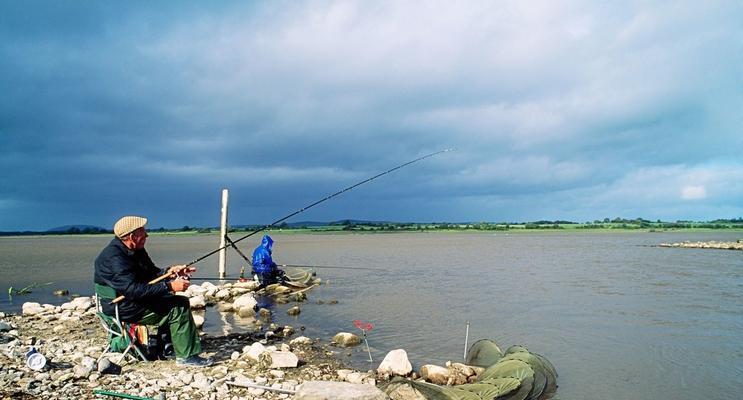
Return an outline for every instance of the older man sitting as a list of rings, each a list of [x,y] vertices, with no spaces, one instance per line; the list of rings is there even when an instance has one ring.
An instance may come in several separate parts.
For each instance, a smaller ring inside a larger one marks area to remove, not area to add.
[[[126,216],[117,221],[113,228],[115,236],[95,260],[95,268],[94,283],[115,289],[117,295],[126,296],[119,304],[119,316],[122,321],[151,325],[165,326],[169,327],[177,365],[201,367],[211,365],[211,361],[200,356],[201,344],[191,312],[189,302],[186,297],[174,295],[175,292],[185,291],[189,285],[189,280],[177,279],[150,284],[147,282],[166,274],[175,278],[185,269],[186,265],[177,265],[165,270],[156,267],[144,247],[148,235],[145,228],[148,219],[138,216]],[[114,316],[115,306],[109,302],[102,302],[103,313]]]

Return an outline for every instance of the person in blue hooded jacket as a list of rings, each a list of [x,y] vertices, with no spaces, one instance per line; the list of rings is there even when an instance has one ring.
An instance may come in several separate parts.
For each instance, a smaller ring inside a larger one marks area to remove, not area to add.
[[[272,256],[273,239],[268,235],[264,235],[261,244],[254,250],[252,258],[252,267],[253,273],[262,287],[275,283],[283,283],[285,279],[284,271],[278,268],[277,264],[273,261]]]

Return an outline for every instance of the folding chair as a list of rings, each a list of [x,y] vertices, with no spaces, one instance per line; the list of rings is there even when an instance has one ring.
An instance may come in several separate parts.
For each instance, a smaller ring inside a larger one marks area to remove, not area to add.
[[[103,354],[110,352],[123,352],[117,363],[121,364],[127,355],[135,361],[141,360],[147,362],[147,358],[138,345],[140,341],[138,333],[144,328],[146,334],[146,326],[132,323],[122,322],[119,317],[118,305],[115,305],[115,316],[110,316],[104,313],[102,309],[101,302],[106,301],[111,301],[117,297],[114,289],[104,285],[94,284],[96,296],[96,315],[105,331],[108,333],[108,344],[106,349],[100,357],[98,361],[103,357]],[[144,342],[146,346],[146,338]]]

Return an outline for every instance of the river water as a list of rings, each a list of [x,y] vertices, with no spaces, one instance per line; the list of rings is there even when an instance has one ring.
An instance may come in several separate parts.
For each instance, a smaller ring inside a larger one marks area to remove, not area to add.
[[[381,268],[387,271],[352,269],[316,269],[324,284],[312,289],[299,317],[289,317],[284,310],[292,305],[272,305],[276,322],[305,328],[304,335],[328,341],[338,331],[358,332],[352,322],[357,319],[374,324],[368,336],[373,362],[369,363],[364,345],[338,353],[358,369],[374,369],[389,350],[404,348],[415,368],[427,363],[442,364],[448,360],[463,360],[466,325],[469,321],[469,343],[482,338],[494,339],[503,349],[517,343],[547,357],[557,368],[560,399],[740,399],[743,392],[743,251],[651,247],[662,242],[743,239],[743,232],[715,232],[611,233],[557,232],[529,233],[292,234],[273,233],[277,263]],[[110,238],[104,236],[0,238],[0,310],[17,312],[25,300],[59,304],[69,299],[52,297],[51,290],[62,287],[84,295],[91,294],[92,261]],[[217,247],[217,235],[181,236],[155,236],[148,238],[148,252],[159,266],[190,261]],[[206,333],[213,334],[242,329],[239,322],[212,309],[207,312]],[[6,288],[53,281],[52,285],[35,288],[31,294],[7,299]],[[200,263],[197,276],[216,276],[215,255]],[[232,251],[228,257],[228,275],[236,276],[244,262]],[[239,243],[248,254],[261,238],[255,237]]]

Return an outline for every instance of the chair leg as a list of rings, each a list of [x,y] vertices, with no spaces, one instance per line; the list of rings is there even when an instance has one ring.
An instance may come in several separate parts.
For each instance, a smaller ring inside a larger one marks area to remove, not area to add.
[[[122,365],[123,365],[123,361],[124,361],[131,348],[131,343],[124,351],[121,355],[117,363],[117,364]]]
[[[140,349],[136,345],[132,344],[132,345],[139,356],[143,362],[147,362],[149,361],[147,358]]]

